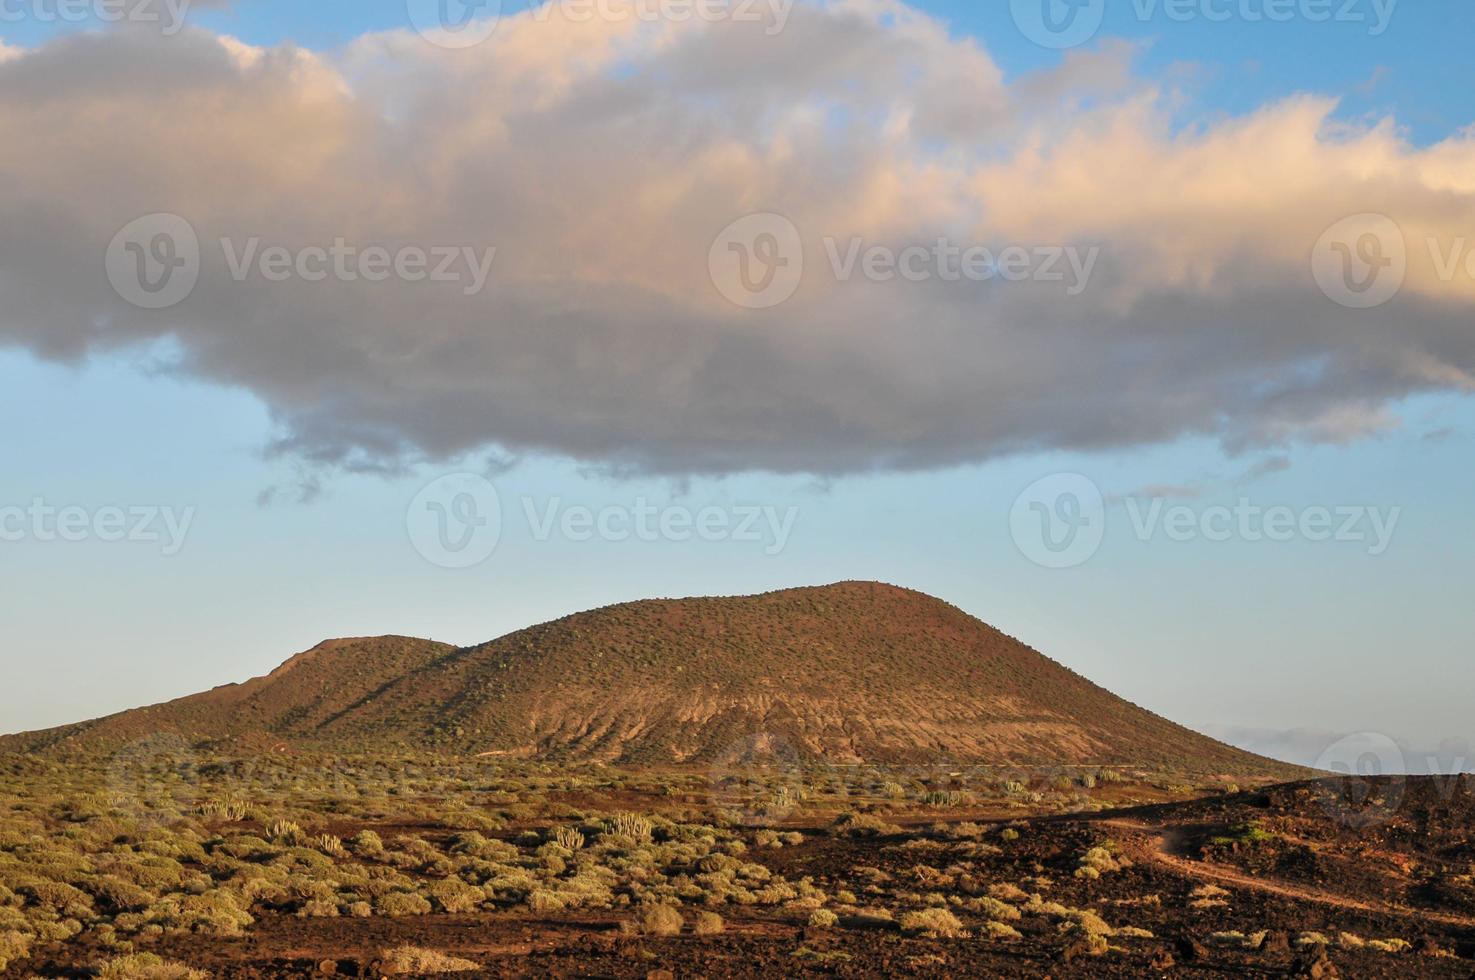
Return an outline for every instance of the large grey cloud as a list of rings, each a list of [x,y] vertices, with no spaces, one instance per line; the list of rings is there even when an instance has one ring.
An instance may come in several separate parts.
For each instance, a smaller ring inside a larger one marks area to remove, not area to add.
[[[902,6],[859,1],[798,9],[776,38],[760,24],[576,23],[522,14],[472,51],[443,51],[408,31],[374,35],[334,53],[257,49],[195,30],[169,39],[129,30],[68,38],[0,60],[0,337],[53,359],[168,338],[180,353],[179,371],[255,392],[281,423],[277,450],[328,466],[379,467],[497,447],[564,454],[599,464],[673,473],[767,470],[829,473],[943,465],[1038,448],[1100,448],[1212,434],[1232,450],[1302,438],[1348,440],[1390,424],[1392,404],[1414,392],[1469,388],[1475,361],[1472,282],[1440,279],[1420,243],[1429,234],[1451,243],[1475,214],[1475,147],[1463,136],[1424,150],[1406,145],[1390,126],[1335,127],[1329,100],[1295,98],[1242,118],[1185,126],[1176,100],[1130,73],[1130,49],[1110,46],[1010,84],[981,48]],[[821,239],[859,235],[869,243],[1068,244],[1102,250],[1088,288],[1073,297],[1058,282],[835,282]],[[480,296],[440,283],[234,282],[218,241],[297,247],[332,243],[497,246],[492,280]],[[1411,243],[1408,284],[1392,303],[1354,312],[1328,300],[1310,276],[1310,250],[1328,224],[1363,210],[1396,215]],[[118,228],[153,211],[185,216],[205,243],[201,281],[185,303],[154,313],[124,304],[104,275],[103,255]],[[784,213],[802,233],[807,273],[792,299],[767,311],[738,310],[713,288],[706,260],[714,234],[754,210]]]

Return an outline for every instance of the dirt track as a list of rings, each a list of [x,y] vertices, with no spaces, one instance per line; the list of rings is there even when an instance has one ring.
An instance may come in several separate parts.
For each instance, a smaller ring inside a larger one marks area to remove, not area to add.
[[[1135,860],[1144,860],[1166,868],[1190,880],[1199,880],[1281,897],[1299,902],[1309,902],[1339,909],[1436,921],[1456,927],[1475,928],[1475,917],[1423,909],[1410,909],[1386,903],[1370,903],[1328,891],[1291,883],[1269,880],[1246,873],[1230,866],[1187,859],[1172,853],[1177,844],[1175,828],[1158,826],[1125,819],[1099,820],[1099,825],[1127,831],[1135,835],[1128,840],[1128,854]]]

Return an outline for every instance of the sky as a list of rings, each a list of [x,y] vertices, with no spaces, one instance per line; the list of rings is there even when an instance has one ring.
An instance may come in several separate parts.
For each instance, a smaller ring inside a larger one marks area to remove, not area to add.
[[[943,597],[1137,704],[1219,737],[1296,762],[1417,771],[1468,767],[1469,608],[1475,289],[1475,108],[1466,57],[1475,11],[1463,2],[1234,0],[897,4],[875,1],[684,6],[677,0],[484,7],[458,32],[437,27],[435,3],[246,1],[178,6],[129,0],[122,23],[62,14],[47,0],[0,3],[0,408],[10,422],[0,482],[0,601],[11,668],[0,694],[0,730],[28,730],[96,716],[259,675],[325,637],[398,633],[468,644],[581,609],[650,596],[736,594],[849,579],[881,579]]]

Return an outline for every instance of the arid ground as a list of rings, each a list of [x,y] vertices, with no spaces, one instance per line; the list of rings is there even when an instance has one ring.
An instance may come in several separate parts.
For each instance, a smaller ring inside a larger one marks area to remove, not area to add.
[[[1079,767],[1025,770],[754,766],[697,772],[571,771],[494,758],[474,761],[176,758],[159,748],[127,758],[60,763],[13,756],[0,767],[0,954],[10,961],[1,976],[256,977],[427,975],[449,971],[512,976],[1139,976],[1148,975],[1469,977],[1475,967],[1475,785],[1470,778],[1337,780],[1246,787],[1212,775]]]

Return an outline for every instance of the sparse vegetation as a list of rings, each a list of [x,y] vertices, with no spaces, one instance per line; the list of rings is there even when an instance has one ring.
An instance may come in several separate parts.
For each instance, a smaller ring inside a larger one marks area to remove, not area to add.
[[[958,938],[967,935],[963,925],[953,913],[943,908],[929,908],[903,914],[899,921],[902,931],[909,934],[925,936],[931,938]]]
[[[452,956],[441,952],[406,945],[387,950],[382,957],[382,970],[389,974],[441,974],[477,971],[481,969],[479,964],[471,960]]]
[[[651,904],[643,910],[639,918],[639,931],[646,935],[657,936],[671,936],[679,934],[683,927],[683,918],[679,910],[671,905],[661,904]]]
[[[97,975],[102,980],[207,980],[207,974],[177,962],[170,961],[151,953],[141,953],[112,959],[100,965]]]
[[[1152,961],[1186,933],[1212,957],[1304,955],[1323,945],[1339,960],[1387,964],[1459,962],[1460,942],[1442,922],[1408,912],[1409,934],[1379,924],[1292,915],[1254,891],[1258,875],[1294,886],[1296,872],[1323,891],[1347,867],[1359,869],[1356,898],[1400,908],[1470,915],[1475,868],[1448,859],[1465,830],[1444,814],[1466,812],[1463,796],[1419,804],[1418,826],[1451,824],[1437,856],[1399,824],[1377,839],[1378,861],[1358,865],[1357,836],[1334,826],[1314,788],[1278,787],[1227,798],[1216,774],[1081,767],[1032,772],[1018,767],[786,766],[767,761],[722,769],[570,765],[543,759],[459,758],[409,753],[371,758],[301,755],[225,756],[191,748],[185,762],[162,753],[121,780],[115,759],[0,756],[0,962],[17,975],[84,975],[114,962],[112,976],[190,977],[217,968],[229,951],[317,956],[293,966],[311,973],[342,950],[324,937],[375,937],[358,948],[375,950],[343,971],[495,973],[505,962],[478,964],[445,951],[523,948],[529,928],[560,934],[559,943],[534,947],[562,972],[620,973],[626,964],[671,957],[694,975],[738,947],[770,956],[753,970],[847,965],[860,976],[911,967],[985,976],[1064,958],[1104,956],[1122,975],[1148,975]],[[1138,828],[1142,810],[1117,819],[1076,819],[1101,794],[1122,805],[1163,802],[1166,785],[1192,785],[1204,799],[1153,811],[1185,828],[1171,862],[1154,854],[1163,837]],[[1218,847],[1211,860],[1225,887],[1193,875],[1198,846]],[[408,937],[446,962],[398,945]],[[778,951],[767,937],[803,935]],[[1449,792],[1475,796],[1475,786],[1458,781]]]

